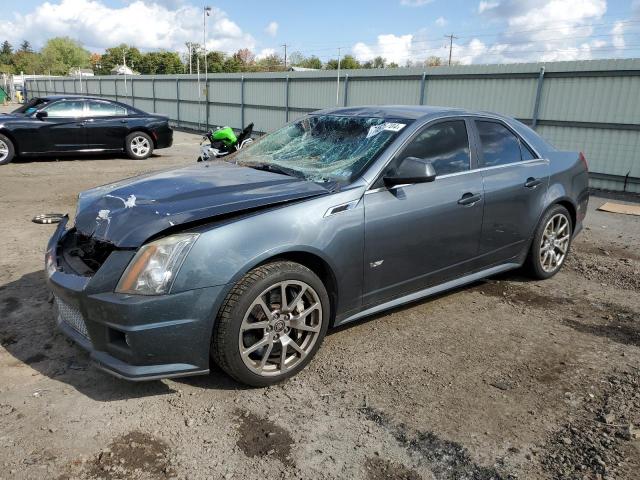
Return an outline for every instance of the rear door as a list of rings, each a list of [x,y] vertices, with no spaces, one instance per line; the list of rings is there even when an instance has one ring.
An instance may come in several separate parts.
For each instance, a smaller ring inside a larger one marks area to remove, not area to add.
[[[531,236],[544,207],[549,178],[549,163],[547,159],[538,158],[534,152],[506,123],[494,119],[476,118],[475,122],[477,138],[478,154],[484,185],[484,215],[480,245],[483,265],[487,266],[512,259],[527,247]]]
[[[438,175],[433,182],[404,185],[388,188],[382,186],[367,191],[364,196],[365,214],[365,260],[363,305],[371,305],[440,283],[469,271],[477,255],[482,222],[483,198],[481,173],[473,169],[475,162],[470,148],[469,123],[461,117],[431,123],[418,132],[395,157],[385,171],[395,168],[407,157],[416,157],[431,161]]]
[[[112,102],[100,100],[88,100],[85,121],[85,127],[87,144],[87,148],[96,149],[123,149],[126,136],[128,132],[127,117],[127,110],[123,107]]]
[[[38,132],[41,137],[41,151],[52,152],[66,152],[73,151],[85,148],[84,125],[84,100],[80,99],[54,101],[41,110],[47,112],[47,116],[40,119],[43,123]]]

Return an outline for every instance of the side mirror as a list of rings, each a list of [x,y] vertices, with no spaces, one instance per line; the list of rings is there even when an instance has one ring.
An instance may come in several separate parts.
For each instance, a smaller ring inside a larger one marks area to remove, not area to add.
[[[386,186],[391,186],[405,184],[424,183],[434,181],[436,177],[436,172],[431,162],[414,157],[406,157],[401,163],[396,171],[382,178]]]
[[[35,113],[36,118],[41,119],[48,117],[48,112],[46,111],[39,111]]]

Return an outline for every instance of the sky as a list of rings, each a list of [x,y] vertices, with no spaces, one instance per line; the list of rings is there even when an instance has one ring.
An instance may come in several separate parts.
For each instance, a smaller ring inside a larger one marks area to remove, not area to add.
[[[0,12],[0,41],[6,39],[15,45],[26,39],[37,49],[53,36],[70,36],[92,51],[101,52],[106,48],[125,42],[144,51],[163,49],[186,51],[185,42],[203,42],[203,6],[212,6],[211,14],[206,20],[206,48],[231,52],[247,47],[260,57],[276,52],[282,56],[285,43],[289,53],[296,51],[306,56],[315,55],[324,61],[346,53],[364,62],[380,55],[403,66],[407,61],[418,62],[430,56],[449,57],[449,40],[444,35],[454,35],[452,52],[454,61],[469,64],[640,57],[640,0],[296,0],[223,0],[219,1],[173,0],[22,0],[18,2],[6,2]]]

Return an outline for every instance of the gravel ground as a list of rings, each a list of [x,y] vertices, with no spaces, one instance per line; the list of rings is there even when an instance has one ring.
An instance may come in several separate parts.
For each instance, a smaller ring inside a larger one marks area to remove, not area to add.
[[[287,383],[264,389],[246,389],[215,369],[210,376],[135,384],[113,378],[91,366],[85,353],[56,331],[42,272],[44,248],[55,227],[32,224],[29,219],[42,212],[73,212],[78,191],[131,175],[196,161],[199,137],[177,132],[174,146],[141,163],[121,158],[96,157],[21,161],[0,168],[0,239],[4,248],[0,261],[0,478],[243,478],[465,479],[514,478],[640,478],[640,270],[640,218],[594,211],[605,199],[592,196],[586,223],[563,270],[551,280],[534,283],[512,272],[423,302],[419,302],[331,332],[310,367]]]

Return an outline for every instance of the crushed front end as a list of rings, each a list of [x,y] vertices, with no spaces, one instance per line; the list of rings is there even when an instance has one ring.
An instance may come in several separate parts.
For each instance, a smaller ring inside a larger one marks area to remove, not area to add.
[[[47,249],[45,261],[48,286],[53,293],[56,323],[63,332],[90,353],[97,366],[117,376],[131,380],[148,380],[165,377],[203,374],[209,372],[209,347],[212,324],[222,287],[214,287],[157,295],[134,295],[116,292],[117,285],[136,253],[136,249],[121,249],[108,242],[94,239],[78,232],[75,228],[66,229],[68,218],[64,217],[50,240]]]

